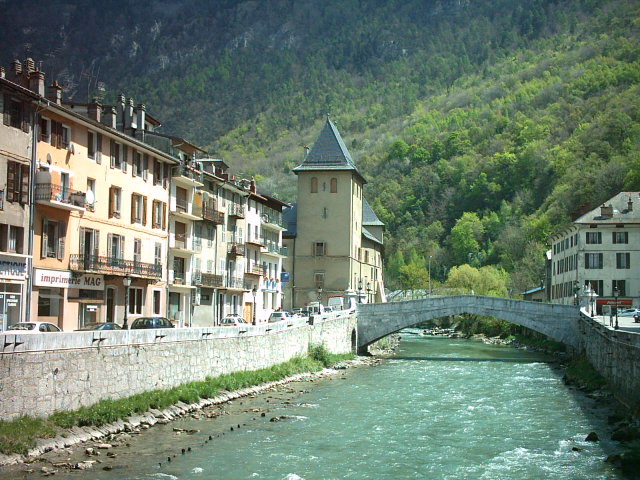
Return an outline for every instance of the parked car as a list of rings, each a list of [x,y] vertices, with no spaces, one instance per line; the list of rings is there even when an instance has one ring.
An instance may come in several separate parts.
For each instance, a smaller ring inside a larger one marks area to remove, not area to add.
[[[640,314],[640,309],[636,308],[630,308],[622,310],[618,311],[618,316],[621,317],[633,317],[638,314]]]
[[[289,313],[284,311],[276,311],[271,313],[268,319],[268,323],[273,323],[290,319],[291,317]]]
[[[152,316],[150,317],[140,317],[134,320],[131,324],[130,329],[146,329],[169,328],[174,328],[174,326],[167,318],[158,316]]]
[[[17,334],[33,333],[62,332],[62,329],[55,325],[51,323],[47,322],[22,322],[9,326],[4,333]]]
[[[77,331],[103,330],[121,330],[122,328],[120,325],[114,322],[91,322],[76,330]]]
[[[242,317],[238,315],[227,315],[221,319],[220,324],[222,326],[237,326],[248,325],[248,322]]]

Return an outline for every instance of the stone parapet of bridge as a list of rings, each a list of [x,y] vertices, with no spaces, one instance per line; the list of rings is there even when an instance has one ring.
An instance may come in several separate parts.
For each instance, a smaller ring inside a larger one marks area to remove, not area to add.
[[[357,304],[358,330],[358,348],[362,349],[374,342],[390,334],[425,321],[437,318],[466,313],[498,318],[533,330],[571,347],[578,349],[581,343],[578,328],[579,308],[573,306],[473,295],[458,295],[454,296],[431,297],[417,300],[371,304]]]

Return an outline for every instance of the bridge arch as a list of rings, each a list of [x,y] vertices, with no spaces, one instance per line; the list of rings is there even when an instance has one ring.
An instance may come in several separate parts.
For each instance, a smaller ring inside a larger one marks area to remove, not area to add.
[[[466,313],[498,318],[533,330],[574,348],[580,348],[580,337],[578,328],[579,308],[573,306],[473,295],[458,295],[452,296],[433,297],[416,300],[371,304],[357,304],[358,349],[362,349],[385,336],[421,322],[441,317]]]

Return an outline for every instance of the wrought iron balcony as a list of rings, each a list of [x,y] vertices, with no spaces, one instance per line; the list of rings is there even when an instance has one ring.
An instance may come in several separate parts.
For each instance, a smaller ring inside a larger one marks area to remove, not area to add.
[[[79,271],[94,272],[106,274],[123,275],[134,275],[151,278],[161,278],[162,274],[162,265],[160,264],[141,262],[133,260],[126,260],[117,257],[77,254],[72,254],[70,257],[69,269],[73,271]]]
[[[261,276],[265,274],[265,269],[263,265],[259,264],[255,264],[251,265],[247,266],[246,274],[257,275]]]
[[[261,220],[265,223],[275,225],[284,228],[284,223],[282,219],[281,215],[277,215],[264,213],[261,216]]]
[[[269,253],[277,255],[286,256],[288,256],[288,247],[280,246],[278,244],[271,242],[266,242],[264,246],[265,250]]]
[[[245,256],[246,250],[246,246],[242,243],[230,242],[227,246],[227,252],[229,255],[240,256]]]
[[[215,207],[211,207],[207,205],[203,205],[202,210],[202,218],[215,224],[220,224],[220,225],[224,224],[224,213],[215,209]]]
[[[215,288],[223,287],[223,276],[209,273],[195,272],[193,275],[193,284],[197,286]]]
[[[245,289],[245,282],[243,277],[238,277],[232,276],[227,278],[227,288],[236,289]]]
[[[230,217],[243,218],[245,217],[244,210],[244,206],[240,204],[233,203],[229,203],[227,209],[228,214]]]
[[[36,183],[35,198],[38,203],[42,203],[67,210],[76,210],[85,209],[87,205],[86,198],[86,193],[59,185],[48,183]]]
[[[190,166],[184,165],[178,165],[171,168],[172,177],[177,180],[183,180],[193,185],[202,185],[203,180],[203,176],[202,172],[196,168]]]

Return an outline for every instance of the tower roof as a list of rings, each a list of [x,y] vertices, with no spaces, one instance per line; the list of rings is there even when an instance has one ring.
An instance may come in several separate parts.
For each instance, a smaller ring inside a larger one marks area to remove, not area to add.
[[[302,163],[292,170],[296,174],[301,171],[353,170],[365,183],[364,179],[360,174],[336,126],[327,118],[322,130],[316,140],[312,148],[306,155]]]

